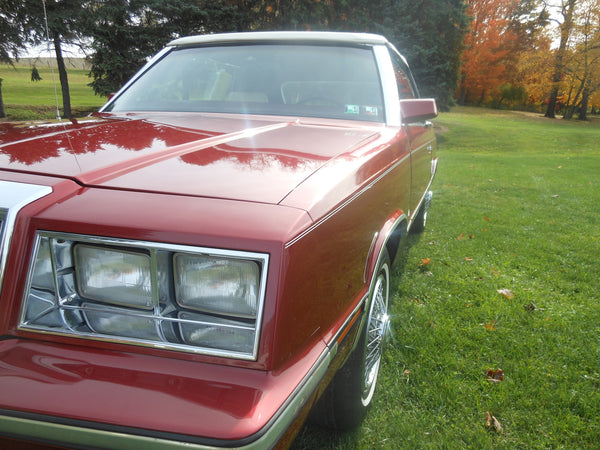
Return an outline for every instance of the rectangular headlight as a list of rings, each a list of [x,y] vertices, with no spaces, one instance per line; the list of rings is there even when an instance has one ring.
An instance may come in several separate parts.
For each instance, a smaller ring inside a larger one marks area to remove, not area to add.
[[[18,329],[130,343],[242,359],[255,359],[257,355],[269,258],[267,254],[135,241],[42,231],[38,232]]]
[[[74,246],[75,266],[79,291],[83,297],[104,302],[147,309],[152,309],[153,305],[150,265],[150,258],[149,254],[78,244]]]
[[[176,281],[175,285],[177,302],[183,307],[204,312],[251,318],[256,318],[258,304],[260,281],[260,270],[258,265],[255,261],[233,260],[229,258],[202,255],[176,254],[174,258]]]

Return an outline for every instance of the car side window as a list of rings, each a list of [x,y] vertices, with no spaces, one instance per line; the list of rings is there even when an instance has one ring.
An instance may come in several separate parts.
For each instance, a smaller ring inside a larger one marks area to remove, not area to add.
[[[412,99],[416,97],[415,92],[412,85],[408,70],[405,63],[402,59],[397,53],[390,51],[391,58],[398,90],[398,94],[400,99]]]

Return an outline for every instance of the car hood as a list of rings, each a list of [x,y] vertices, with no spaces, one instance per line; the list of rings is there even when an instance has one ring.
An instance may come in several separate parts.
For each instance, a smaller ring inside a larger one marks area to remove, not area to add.
[[[155,113],[142,115],[130,114],[118,117],[107,114],[86,121],[36,125],[3,125],[0,129],[0,167],[7,170],[70,178],[85,186],[91,186],[270,203],[277,204],[313,173],[339,155],[352,151],[377,134],[377,128],[356,126],[348,122],[304,122],[294,119],[198,114]]]

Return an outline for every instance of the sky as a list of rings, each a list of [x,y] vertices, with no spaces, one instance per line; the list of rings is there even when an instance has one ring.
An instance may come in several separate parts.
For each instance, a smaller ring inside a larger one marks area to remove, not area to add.
[[[19,58],[34,58],[38,57],[45,58],[50,57],[54,58],[55,56],[54,48],[52,44],[45,43],[35,46],[30,46],[26,48],[23,52],[19,53]],[[71,45],[64,44],[61,46],[64,58],[65,57],[85,58],[85,54],[81,50],[79,47]]]

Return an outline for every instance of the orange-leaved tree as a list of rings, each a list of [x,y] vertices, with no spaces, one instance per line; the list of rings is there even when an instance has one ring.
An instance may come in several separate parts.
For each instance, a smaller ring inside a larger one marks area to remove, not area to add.
[[[462,54],[462,64],[459,91],[459,103],[463,104],[470,103],[483,104],[493,91],[509,81],[510,66],[514,65],[514,56],[511,52],[515,46],[518,35],[513,31],[512,26],[513,17],[519,6],[519,0],[468,0],[468,13],[472,18],[471,29],[465,40],[465,48]]]

